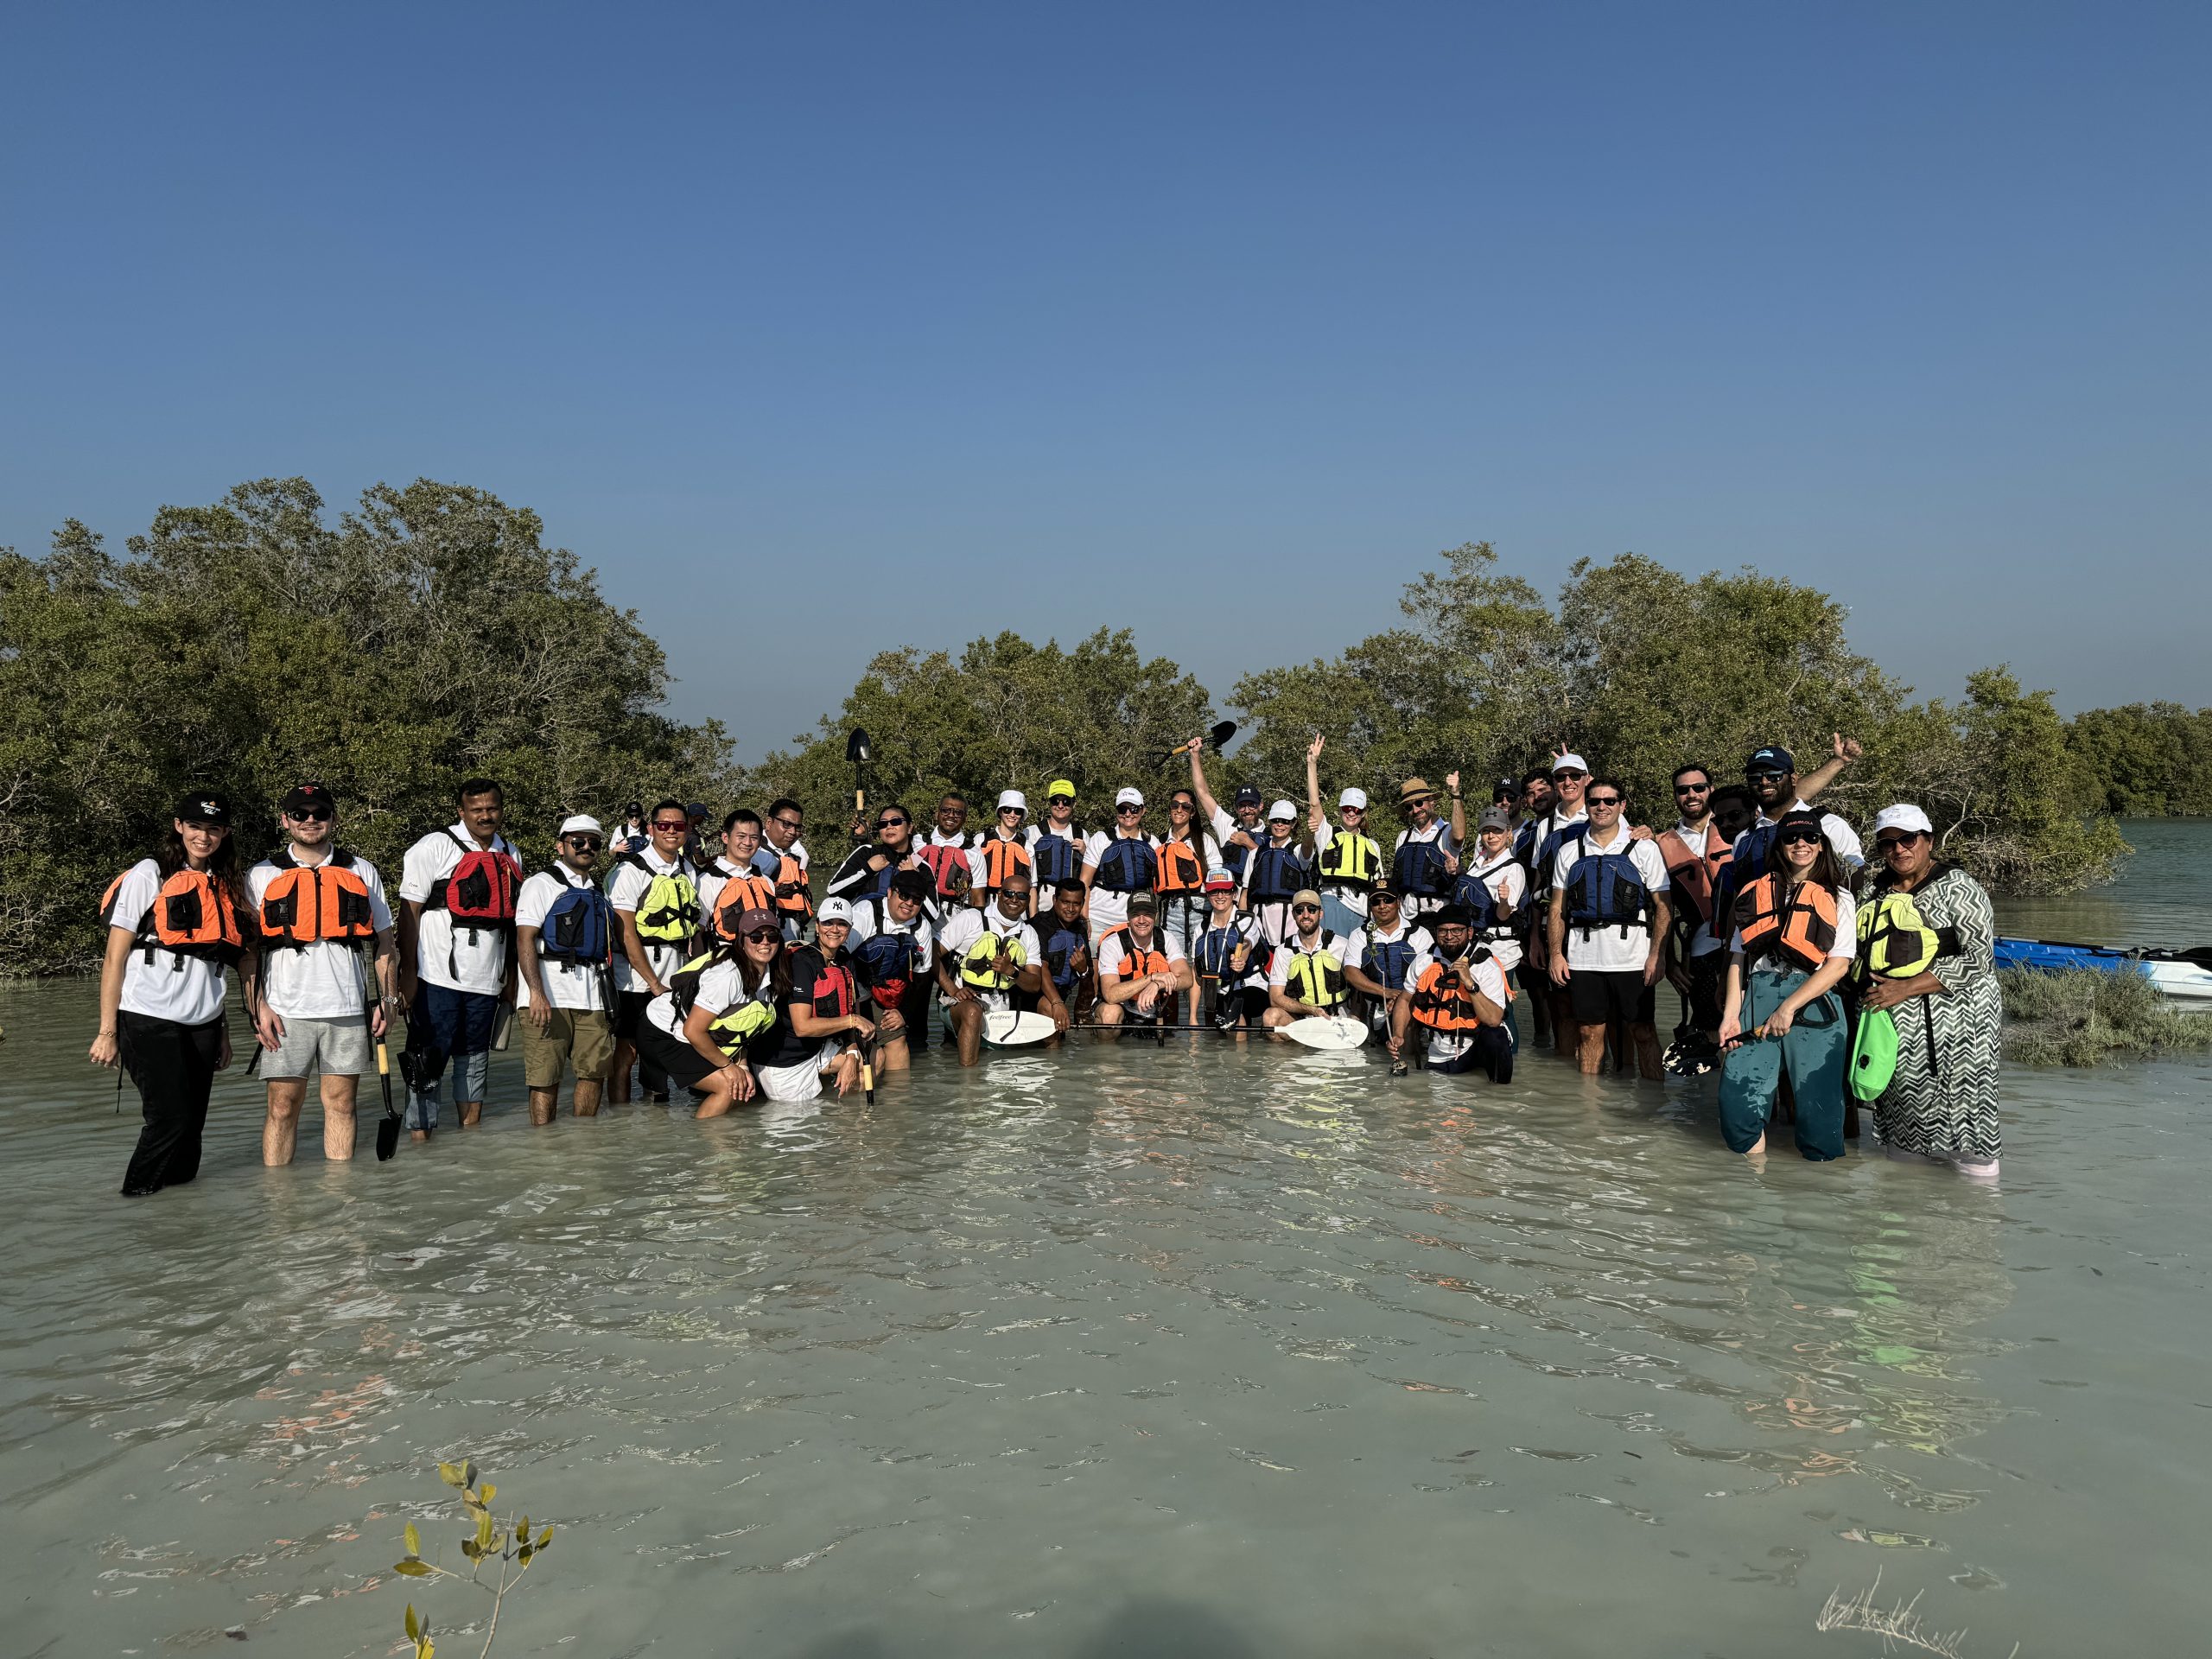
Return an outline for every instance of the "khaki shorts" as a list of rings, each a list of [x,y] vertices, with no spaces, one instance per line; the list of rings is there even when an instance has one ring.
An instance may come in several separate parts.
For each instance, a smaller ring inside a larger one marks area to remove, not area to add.
[[[373,1069],[372,1048],[364,1014],[329,1019],[281,1015],[284,1033],[277,1050],[263,1052],[259,1071],[264,1080],[304,1079],[318,1070],[325,1076],[359,1077]]]
[[[610,1076],[615,1040],[613,1017],[599,1010],[576,1010],[552,1008],[545,1032],[540,1034],[532,1019],[518,1012],[525,1085],[533,1090],[557,1089],[566,1065],[572,1064],[577,1078],[603,1083]]]

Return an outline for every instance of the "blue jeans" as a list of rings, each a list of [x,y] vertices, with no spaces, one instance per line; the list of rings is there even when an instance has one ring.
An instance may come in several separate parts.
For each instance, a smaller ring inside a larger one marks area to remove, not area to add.
[[[489,1052],[500,1000],[499,994],[467,992],[420,981],[409,1014],[409,1051],[416,1059],[416,1075],[410,1085],[407,1120],[410,1129],[431,1131],[438,1123],[444,1076],[450,1070],[456,1103],[482,1103],[486,1091]],[[424,1051],[434,1046],[443,1060],[434,1069],[423,1065]]]

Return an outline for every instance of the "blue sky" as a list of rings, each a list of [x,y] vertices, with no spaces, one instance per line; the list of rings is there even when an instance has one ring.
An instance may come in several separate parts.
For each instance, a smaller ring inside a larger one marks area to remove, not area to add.
[[[1573,7],[18,8],[1,60],[0,539],[32,551],[70,514],[121,540],[164,501],[206,501],[244,477],[306,474],[338,505],[378,480],[465,480],[534,507],[667,645],[679,713],[721,715],[749,760],[835,706],[874,650],[1127,625],[1224,696],[1240,671],[1322,653],[1395,621],[1396,590],[1442,547],[1483,537],[1548,589],[1574,559],[1633,550],[1688,571],[1747,563],[1824,586],[1853,607],[1853,641],[1925,691],[1954,693],[1968,667],[2005,659],[2070,708],[2162,696],[2211,703],[2208,563],[2209,11],[2204,6]]]

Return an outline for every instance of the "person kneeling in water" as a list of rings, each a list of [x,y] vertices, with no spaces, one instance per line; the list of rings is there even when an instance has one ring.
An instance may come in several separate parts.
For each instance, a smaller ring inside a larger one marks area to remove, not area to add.
[[[1192,973],[1186,958],[1169,954],[1169,943],[1157,928],[1157,903],[1153,894],[1139,893],[1128,896],[1126,923],[1108,931],[1099,942],[1097,957],[1101,1000],[1096,1009],[1098,1023],[1110,1027],[1127,1023],[1155,1026],[1175,1007],[1175,995],[1192,987]]]
[[[1025,868],[1006,874],[988,910],[966,909],[951,917],[938,940],[937,970],[944,1020],[957,1046],[961,1066],[974,1066],[980,1059],[987,1014],[1008,1010],[1011,993],[1018,988],[1036,997],[1038,1008],[1064,1033],[1071,1017],[1047,971],[1043,946],[1027,917],[1033,895],[1031,880]]]
[[[1488,950],[1473,944],[1471,915],[1463,906],[1447,905],[1430,918],[1435,945],[1417,954],[1407,972],[1413,993],[1395,1005],[1389,1041],[1392,1076],[1406,1075],[1411,1058],[1426,1047],[1426,1063],[1435,1070],[1452,1074],[1481,1066],[1494,1084],[1508,1084],[1513,1074],[1513,1047],[1503,1024],[1510,995],[1502,973]]]

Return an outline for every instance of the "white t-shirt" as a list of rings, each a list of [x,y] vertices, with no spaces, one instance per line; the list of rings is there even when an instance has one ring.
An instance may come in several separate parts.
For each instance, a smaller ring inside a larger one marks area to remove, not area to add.
[[[539,967],[550,1007],[575,1011],[606,1011],[608,990],[598,969],[543,957],[541,938]],[[550,908],[568,887],[592,888],[594,882],[575,880],[568,870],[559,868],[538,872],[527,878],[518,893],[517,928],[541,929]],[[531,1006],[528,978],[518,973],[518,1007]]]
[[[194,955],[180,957],[155,942],[150,965],[143,949],[134,949],[125,960],[119,1008],[188,1026],[201,1026],[222,1015],[227,986],[222,963]],[[118,888],[111,917],[111,925],[134,931],[157,897],[162,882],[156,861],[149,857],[131,867]],[[239,918],[245,932],[246,918]]]
[[[1112,982],[1128,955],[1125,942],[1128,936],[1118,933],[1102,940],[1094,954],[1102,985]],[[1164,930],[1155,925],[1151,943],[1146,949],[1166,958],[1171,965],[1186,961],[1186,957],[1177,949]]]
[[[1476,961],[1471,967],[1476,992],[1503,1008],[1508,1007],[1508,991],[1503,974],[1493,952],[1487,959]],[[1432,1058],[1448,1059],[1456,1058],[1471,1046],[1472,1038],[1451,1033],[1433,1030],[1429,1032],[1428,1051]],[[1427,969],[1441,959],[1433,949],[1417,950],[1408,969],[1406,982],[1408,990],[1416,986]],[[1478,943],[1470,949],[1478,952],[1483,948]]]
[[[1136,840],[1157,850],[1158,840],[1148,832],[1141,832],[1135,837],[1123,837],[1116,830],[1093,831],[1085,840],[1082,855],[1086,880],[1091,883],[1088,895],[1088,911],[1095,938],[1126,922],[1128,893],[1102,888],[1096,881],[1096,867],[1116,839]]]
[[[373,958],[373,944],[366,942],[359,946],[323,940],[301,948],[272,944],[262,954],[261,996],[278,1015],[288,1018],[330,1020],[362,1017],[375,983],[369,963]],[[393,920],[378,873],[370,862],[356,855],[351,867],[368,892],[372,926],[380,933],[392,928]],[[278,867],[266,859],[254,865],[247,874],[248,894],[257,915],[265,892],[280,873]]]
[[[607,878],[607,887],[610,906],[616,912],[634,916],[655,874],[683,874],[697,883],[698,869],[680,853],[673,861],[663,861],[652,847],[636,855],[641,863],[618,862]],[[654,976],[664,984],[683,965],[687,946],[640,939]],[[645,989],[645,985],[633,983],[636,976],[620,937],[620,916],[616,919],[618,936],[614,949],[613,981],[617,993]]]
[[[1528,880],[1525,868],[1508,849],[1496,862],[1478,866],[1469,873],[1479,877],[1499,904],[1511,906],[1517,920],[1526,906]],[[1523,953],[1520,941],[1507,930],[1501,929],[1495,937],[1478,941],[1487,945],[1502,971],[1510,972],[1520,964]]]
[[[702,970],[693,1007],[706,1009],[710,1017],[719,1015],[729,1008],[747,1000],[740,963],[733,959],[715,963]],[[673,993],[663,992],[646,1005],[645,1018],[662,1031],[680,1042],[686,1040],[675,1017]],[[762,978],[760,1000],[769,1001],[772,978]]]
[[[1567,957],[1570,971],[1643,971],[1653,939],[1645,926],[1632,926],[1625,938],[1618,925],[1604,925],[1586,930],[1570,921],[1566,929]],[[1632,861],[1647,889],[1654,895],[1669,890],[1669,880],[1655,841],[1633,839],[1625,823],[1616,823],[1613,841],[1600,847],[1596,831],[1561,846],[1554,868],[1554,887],[1564,889],[1574,864],[1582,857],[1604,853],[1625,855]]]
[[[1839,891],[1834,894],[1837,913],[1837,937],[1826,954],[1828,959],[1850,959],[1855,956],[1855,902],[1849,892]],[[1796,964],[1786,963],[1777,953],[1769,951],[1752,965],[1752,972],[1764,971],[1778,975],[1796,969]],[[1745,945],[1740,928],[1732,931],[1727,948],[1737,956],[1744,955]]]
[[[429,907],[426,905],[435,884],[452,874],[462,860],[464,845],[473,850],[479,845],[464,825],[457,822],[449,830],[424,836],[408,849],[404,859],[400,896],[403,900],[423,905],[416,933],[416,973],[423,982],[470,993],[497,994],[505,988],[509,937],[502,928],[462,926],[457,931],[445,906]],[[496,836],[489,849],[516,856],[515,848],[503,836]]]
[[[968,951],[977,944],[987,931],[1013,944],[1012,953],[1022,965],[1041,964],[1044,954],[1036,930],[1027,921],[1011,923],[993,906],[986,910],[969,908],[957,912],[943,927],[937,944],[956,977]],[[1009,1007],[1009,993],[971,986],[988,1008],[998,1012]]]

